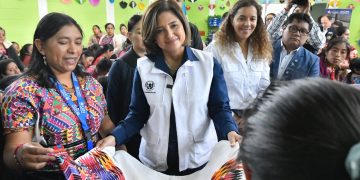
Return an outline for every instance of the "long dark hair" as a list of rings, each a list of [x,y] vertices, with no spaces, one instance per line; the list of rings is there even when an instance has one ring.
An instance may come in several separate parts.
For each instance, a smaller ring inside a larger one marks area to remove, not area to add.
[[[33,41],[34,45],[36,39],[40,39],[43,42],[45,42],[52,37],[63,27],[67,25],[74,25],[80,32],[83,37],[83,32],[81,28],[77,22],[71,17],[67,15],[60,13],[53,12],[48,14],[42,18],[38,24],[34,34]],[[36,79],[37,82],[40,86],[48,88],[53,87],[53,83],[50,81],[49,77],[55,77],[52,71],[49,66],[44,64],[43,56],[37,48],[38,47],[34,46],[33,47],[32,59],[29,68],[29,70],[24,74],[28,74]],[[74,73],[80,77],[84,77],[88,74],[82,70],[80,66],[76,66]]]
[[[351,47],[351,46],[348,41],[344,38],[340,36],[341,37],[335,37],[330,40],[329,41],[325,47],[324,47],[319,55],[319,57],[324,59],[325,61],[326,59],[326,55],[325,53],[329,52],[333,47],[334,46],[338,44],[345,44],[347,52],[346,57],[346,59],[348,59],[350,55]]]
[[[309,78],[304,79],[271,84],[264,93],[263,97],[256,101],[252,112],[246,114],[245,130],[242,143],[240,149],[239,157],[250,170],[254,179],[290,179],[294,180],[311,179],[350,179],[345,168],[345,159],[351,147],[360,141],[360,91],[343,83],[333,81],[321,78]]]

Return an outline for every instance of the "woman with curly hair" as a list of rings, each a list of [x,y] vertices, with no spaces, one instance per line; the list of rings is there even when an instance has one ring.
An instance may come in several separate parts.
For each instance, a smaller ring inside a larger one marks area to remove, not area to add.
[[[240,122],[243,112],[248,106],[270,83],[269,70],[269,64],[272,58],[272,47],[261,16],[261,6],[254,0],[243,0],[237,2],[229,12],[229,14],[222,24],[220,29],[215,36],[215,39],[205,50],[213,53],[214,57],[219,61],[224,71],[224,75],[229,95],[231,108],[238,123]]]

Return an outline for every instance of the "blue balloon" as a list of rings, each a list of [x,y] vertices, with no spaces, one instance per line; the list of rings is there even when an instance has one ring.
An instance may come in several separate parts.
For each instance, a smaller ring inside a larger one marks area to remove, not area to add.
[[[115,0],[109,0],[110,3],[113,4]]]

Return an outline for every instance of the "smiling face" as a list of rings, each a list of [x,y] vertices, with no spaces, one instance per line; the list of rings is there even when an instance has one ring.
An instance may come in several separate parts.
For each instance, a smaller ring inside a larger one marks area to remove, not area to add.
[[[17,65],[15,64],[17,63],[12,62],[8,64],[6,70],[6,75],[16,75],[21,73]]]
[[[72,25],[66,25],[61,28],[58,32],[46,41],[44,42],[38,39],[34,40],[36,45],[42,55],[45,55],[47,64],[51,69],[55,75],[66,73],[71,73],[75,69],[80,57],[82,50],[82,36],[79,30],[76,26]]]
[[[333,46],[327,51],[325,53],[326,57],[326,61],[330,64],[328,65],[334,66],[338,65],[346,59],[347,55],[347,48],[345,43],[338,43]]]
[[[282,40],[282,41],[284,44],[286,49],[290,51],[294,50],[298,48],[304,44],[308,38],[308,34],[302,33],[300,32],[309,32],[309,24],[305,21],[300,21],[296,19],[294,19],[293,22],[289,23],[284,29]],[[296,29],[296,31],[292,31]]]
[[[170,11],[164,11],[157,16],[157,20],[158,24],[157,24],[155,41],[158,46],[162,49],[164,53],[168,53],[175,52],[185,47],[182,46],[185,42],[186,37],[184,28],[180,20]]]
[[[241,41],[247,40],[254,31],[256,27],[257,23],[257,11],[255,7],[254,6],[251,6],[247,7],[243,7],[238,10],[234,17],[232,21],[232,25],[234,29],[236,36],[236,41],[240,42]]]

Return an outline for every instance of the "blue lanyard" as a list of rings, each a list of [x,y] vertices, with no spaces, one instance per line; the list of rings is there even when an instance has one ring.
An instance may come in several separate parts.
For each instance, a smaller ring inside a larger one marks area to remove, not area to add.
[[[87,141],[87,149],[90,150],[93,148],[93,143],[91,137],[91,131],[88,125],[87,124],[86,119],[87,111],[85,107],[85,102],[81,92],[80,86],[78,81],[74,73],[72,73],[71,76],[72,77],[73,85],[75,88],[75,94],[77,98],[78,106],[78,108],[71,99],[70,95],[68,94],[59,81],[55,81],[52,77],[51,80],[59,91],[62,96],[66,101],[66,102],[77,116],[80,119],[83,131],[84,131],[85,137]]]

